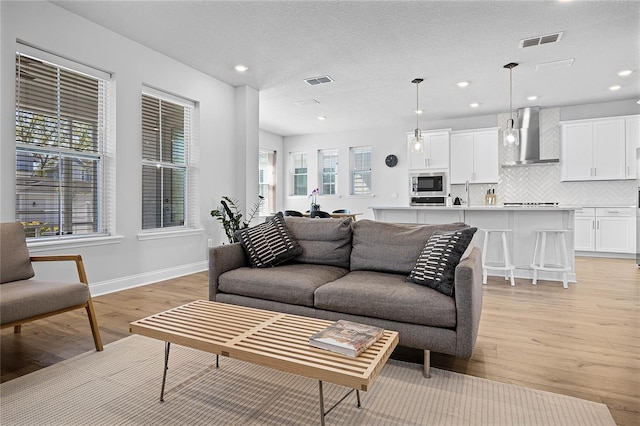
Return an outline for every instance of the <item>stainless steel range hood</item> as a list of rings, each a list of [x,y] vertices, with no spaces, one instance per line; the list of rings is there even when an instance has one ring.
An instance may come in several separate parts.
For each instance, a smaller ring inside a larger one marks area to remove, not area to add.
[[[520,141],[518,153],[519,157],[517,161],[506,162],[503,167],[525,166],[529,165],[548,164],[558,163],[560,159],[540,159],[540,141],[539,118],[539,107],[529,107],[517,110],[517,126],[519,130]]]

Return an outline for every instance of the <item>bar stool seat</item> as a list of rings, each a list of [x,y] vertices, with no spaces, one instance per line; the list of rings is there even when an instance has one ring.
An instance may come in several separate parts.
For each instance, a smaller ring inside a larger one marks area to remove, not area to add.
[[[536,231],[536,243],[535,241],[533,260],[531,267],[533,270],[533,277],[532,284],[537,285],[538,271],[562,272],[563,288],[568,288],[568,274],[571,270],[566,247],[565,233],[570,231],[566,229],[540,229]],[[555,237],[555,246],[556,254],[555,263],[550,264],[545,262],[545,258],[547,242],[547,233]]]
[[[509,274],[510,278],[511,286],[515,286],[514,275],[514,265],[511,264],[507,242],[506,233],[513,231],[510,229],[483,229],[484,233],[484,240],[482,254],[482,262],[483,284],[487,284],[487,275],[488,269],[505,271],[505,280],[509,279]],[[498,262],[487,262],[487,256],[488,244],[489,238],[492,233],[501,234],[503,259],[502,263]]]

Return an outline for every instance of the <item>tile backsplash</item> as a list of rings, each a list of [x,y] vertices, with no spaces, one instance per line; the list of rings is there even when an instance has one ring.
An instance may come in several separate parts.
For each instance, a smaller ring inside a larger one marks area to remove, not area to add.
[[[470,184],[470,197],[471,205],[484,205],[484,196],[488,189],[495,188],[498,204],[506,202],[557,202],[563,205],[586,206],[632,206],[636,204],[637,180],[578,182],[560,182],[561,167],[558,163],[502,168],[505,162],[517,160],[517,147],[506,147],[499,141],[499,184]],[[560,158],[560,108],[540,109],[540,158]],[[458,196],[464,199],[464,185],[452,185],[452,198]],[[499,114],[498,119],[498,126],[503,129],[510,114]]]

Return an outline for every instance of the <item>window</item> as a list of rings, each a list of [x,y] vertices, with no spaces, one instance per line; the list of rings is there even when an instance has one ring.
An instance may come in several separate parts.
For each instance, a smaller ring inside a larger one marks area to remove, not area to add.
[[[107,212],[107,173],[105,165],[105,155],[107,151],[107,94],[111,75],[19,43],[16,55],[16,107],[15,111],[16,137],[16,219],[23,223],[28,238],[68,238],[109,233],[109,218]]]
[[[183,227],[187,222],[189,167],[189,150],[191,138],[191,122],[193,103],[145,87],[142,97],[142,230]]]
[[[292,153],[291,156],[293,168],[293,191],[292,195],[307,195],[307,153]]]
[[[320,172],[321,194],[326,195],[337,195],[338,161],[338,154],[337,150],[323,150],[319,152],[319,168]]]
[[[371,189],[372,173],[371,168],[372,160],[371,162],[372,151],[371,147],[357,147],[351,149],[351,195],[369,195],[372,193]]]
[[[272,212],[276,211],[275,179],[276,155],[275,151],[270,150],[260,149],[259,156],[259,195],[263,197],[263,202],[260,208],[259,215],[264,216],[268,215]]]

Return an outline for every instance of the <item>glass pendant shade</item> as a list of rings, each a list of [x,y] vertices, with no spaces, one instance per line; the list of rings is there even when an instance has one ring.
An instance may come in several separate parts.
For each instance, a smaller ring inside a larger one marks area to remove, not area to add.
[[[519,145],[519,129],[514,128],[514,119],[507,119],[507,126],[504,130],[503,135],[503,142],[505,146],[512,145]]]
[[[421,133],[420,129],[415,129],[415,132],[414,136],[411,140],[411,151],[414,153],[423,153],[424,151],[424,140],[422,136],[421,137]]]

